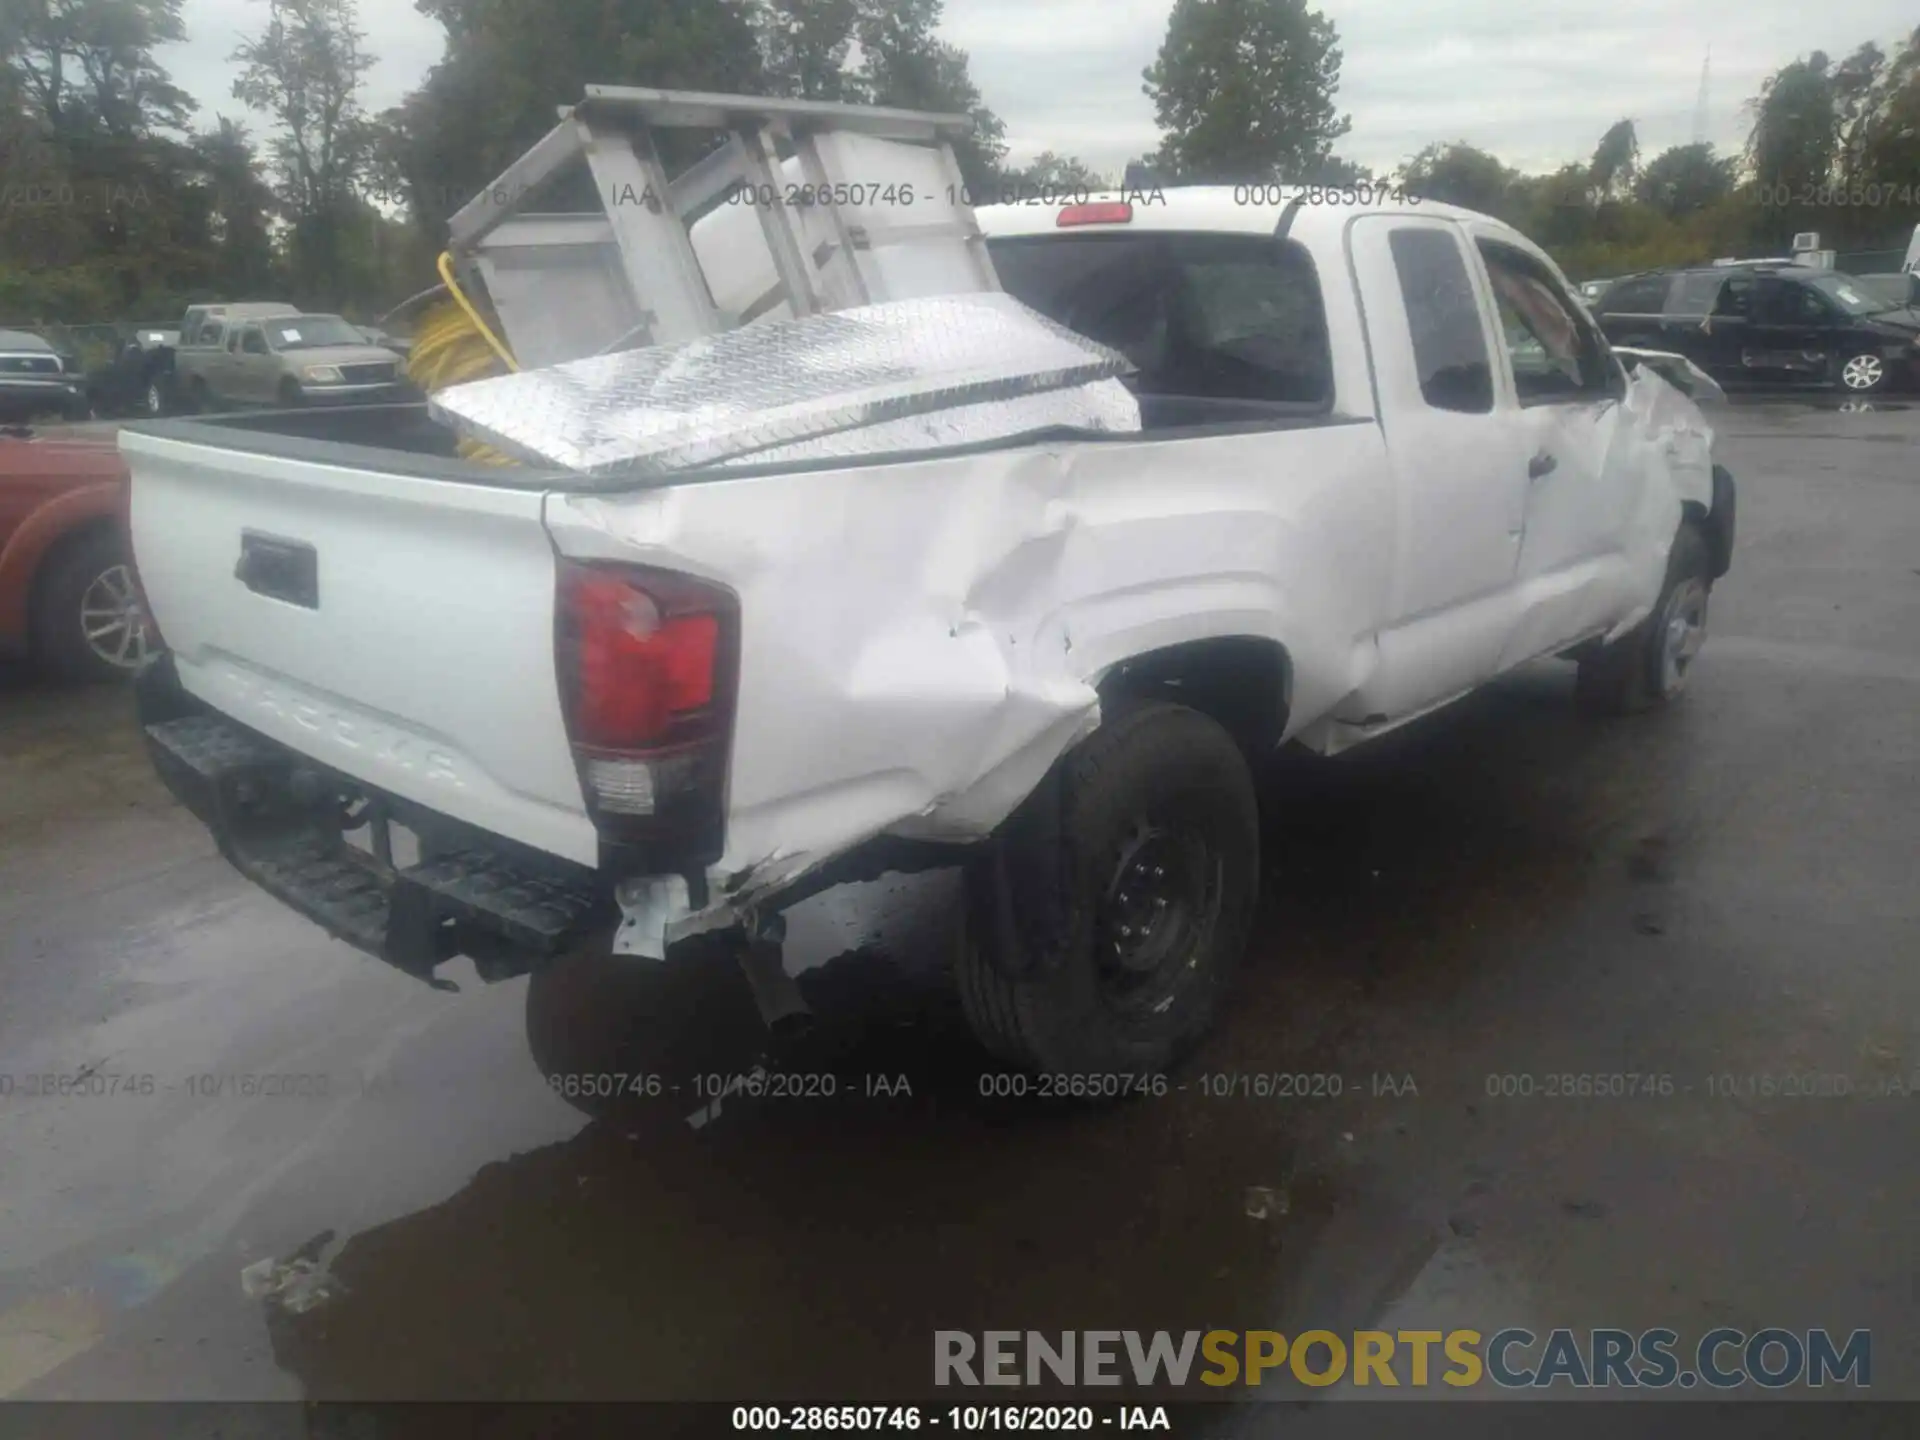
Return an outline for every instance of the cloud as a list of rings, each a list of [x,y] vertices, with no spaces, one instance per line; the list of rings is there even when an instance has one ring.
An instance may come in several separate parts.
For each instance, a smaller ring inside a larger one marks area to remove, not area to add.
[[[1681,8],[1666,0],[1559,0],[1549,8],[1524,0],[1325,0],[1321,7],[1337,26],[1345,60],[1338,104],[1354,121],[1337,152],[1383,171],[1435,140],[1465,139],[1530,172],[1587,159],[1606,126],[1626,115],[1636,120],[1645,154],[1690,141],[1702,58],[1713,47],[1708,138],[1727,152],[1742,147],[1751,120],[1743,108],[1771,70],[1817,47],[1839,56],[1869,38],[1891,47],[1912,29],[1913,17],[1905,0],[1857,0],[1836,11],[1788,0],[1700,0]],[[947,0],[943,36],[970,53],[975,81],[1005,123],[1016,162],[1053,149],[1112,173],[1159,142],[1153,111],[1140,82],[1163,38],[1172,0]],[[242,35],[260,29],[265,0],[185,0],[189,40],[161,53],[176,80],[202,103],[204,122],[220,111],[265,126],[229,96],[236,68],[226,59]],[[362,6],[361,24],[380,63],[369,77],[365,106],[378,112],[416,85],[442,52],[439,27],[398,0]]]

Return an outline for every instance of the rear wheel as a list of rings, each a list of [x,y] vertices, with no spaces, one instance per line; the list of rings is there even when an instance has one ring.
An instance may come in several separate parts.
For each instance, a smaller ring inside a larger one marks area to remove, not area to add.
[[[1887,387],[1891,373],[1881,355],[1873,351],[1865,351],[1844,358],[1838,368],[1838,387],[1847,393],[1856,395],[1874,393]]]
[[[1678,531],[1670,556],[1665,586],[1652,614],[1624,637],[1581,660],[1576,682],[1576,696],[1584,708],[1603,714],[1631,713],[1669,702],[1683,693],[1694,660],[1705,641],[1712,580],[1710,554],[1706,539],[1697,525],[1688,522]]]
[[[997,954],[997,936],[981,920],[993,907],[975,900],[955,960],[964,1012],[979,1039],[1000,1058],[1022,1068],[1063,1075],[1148,1075],[1162,1072],[1198,1043],[1209,1028],[1245,947],[1257,899],[1259,832],[1253,781],[1239,748],[1220,724],[1194,710],[1155,701],[1117,708],[1097,732],[1066,760],[1059,781],[1057,823],[1014,824],[1006,855],[1016,956]]]
[[[117,535],[98,530],[58,549],[47,563],[36,587],[34,611],[36,655],[43,664],[63,677],[78,681],[105,680],[134,673],[147,659],[153,649],[127,557]]]

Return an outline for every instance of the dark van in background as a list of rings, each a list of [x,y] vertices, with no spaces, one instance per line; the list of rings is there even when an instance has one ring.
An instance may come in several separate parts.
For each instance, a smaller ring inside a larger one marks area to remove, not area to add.
[[[1845,274],[1795,265],[1753,264],[1649,272],[1617,280],[1593,304],[1593,311],[1613,344],[1680,352],[1719,380],[1756,384],[1826,384],[1857,395],[1914,384],[1920,370],[1920,313]]]

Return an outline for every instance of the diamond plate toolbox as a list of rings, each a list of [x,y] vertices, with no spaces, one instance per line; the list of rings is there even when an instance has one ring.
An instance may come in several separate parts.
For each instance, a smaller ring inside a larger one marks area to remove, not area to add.
[[[593,476],[664,475],[915,416],[1080,387],[1119,376],[1132,368],[1123,356],[1049,320],[1006,294],[982,292],[882,303],[787,321],[767,322],[681,344],[624,351],[450,387],[431,398],[432,414],[455,429],[534,464],[555,465]]]

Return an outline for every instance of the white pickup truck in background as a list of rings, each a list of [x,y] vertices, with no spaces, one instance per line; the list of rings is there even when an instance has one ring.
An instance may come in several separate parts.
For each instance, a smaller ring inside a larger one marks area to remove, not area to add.
[[[1546,254],[1502,223],[1438,204],[1258,205],[1203,188],[978,212],[1002,287],[1043,314],[1126,355],[1145,428],[1133,434],[1047,434],[952,450],[621,479],[457,460],[451,434],[417,409],[159,422],[124,431],[136,564],[168,653],[138,684],[154,761],[243,872],[347,941],[423,977],[458,953],[494,979],[606,942],[643,966],[681,936],[739,925],[765,943],[780,909],[828,884],[896,869],[964,865],[971,904],[955,964],[970,1021],[1006,1060],[1054,1073],[1155,1073],[1197,1042],[1220,1007],[1249,932],[1260,874],[1254,764],[1286,741],[1331,754],[1379,736],[1541,656],[1576,659],[1580,697],[1611,711],[1666,702],[1683,689],[1734,540],[1734,493],[1698,408],[1642,358],[1622,364]]]

